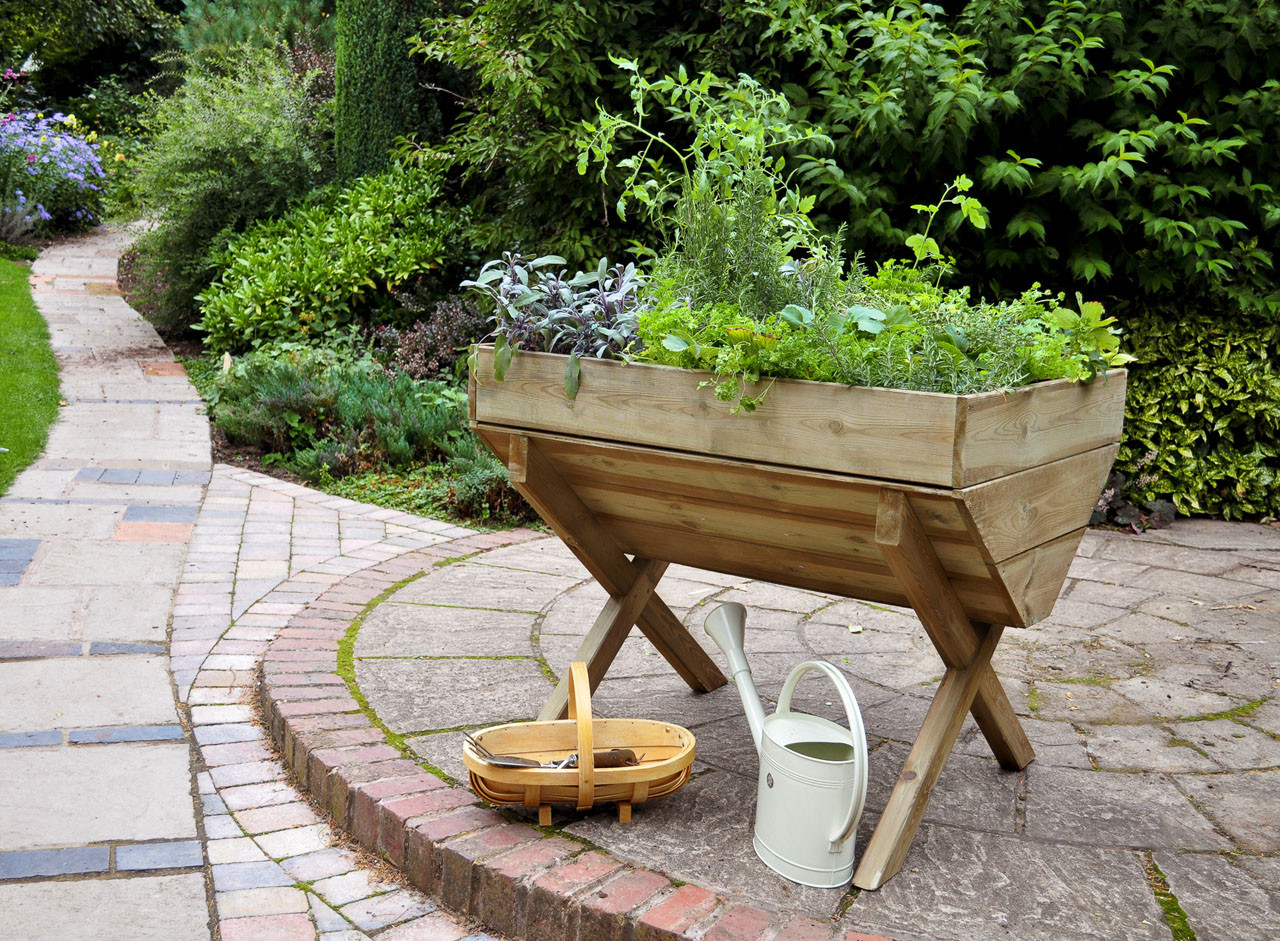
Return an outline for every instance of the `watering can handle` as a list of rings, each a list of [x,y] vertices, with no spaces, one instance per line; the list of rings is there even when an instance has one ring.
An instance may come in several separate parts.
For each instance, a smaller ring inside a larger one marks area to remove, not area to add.
[[[786,680],[781,691],[776,713],[789,713],[793,693],[800,679],[805,673],[816,670],[825,674],[840,694],[849,723],[855,754],[856,780],[849,808],[844,819],[832,832],[830,838],[831,849],[834,853],[853,833],[861,815],[867,787],[868,759],[865,731],[860,711],[853,693],[846,678],[829,662],[812,660],[803,662],[795,667]]]

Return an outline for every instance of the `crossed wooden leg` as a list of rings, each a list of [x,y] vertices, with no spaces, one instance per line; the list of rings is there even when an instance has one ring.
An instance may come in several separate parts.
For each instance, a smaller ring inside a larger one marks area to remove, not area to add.
[[[512,483],[611,596],[573,659],[587,663],[592,692],[597,688],[634,624],[692,688],[703,693],[724,685],[727,679],[654,590],[669,563],[639,557],[630,560],[530,438],[478,427],[477,431],[495,452],[506,459]],[[568,713],[567,673],[543,707],[538,719],[559,719]]]
[[[1034,758],[1034,752],[989,662],[1004,628],[971,623],[902,491],[881,490],[877,515],[876,542],[946,665],[946,671],[875,830],[863,854],[852,882],[862,889],[876,889],[900,870],[933,789],[968,712],[972,712],[995,755],[1006,768],[1022,769]]]

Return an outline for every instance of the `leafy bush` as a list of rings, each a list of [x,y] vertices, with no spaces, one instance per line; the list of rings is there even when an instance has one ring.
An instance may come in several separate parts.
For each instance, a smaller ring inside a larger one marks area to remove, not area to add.
[[[13,239],[29,229],[42,233],[81,229],[97,221],[101,211],[103,171],[93,144],[76,132],[77,122],[74,116],[57,113],[46,116],[36,112],[0,115],[0,218],[0,238]]]
[[[317,480],[322,470],[336,477],[376,467],[402,468],[447,454],[451,440],[462,433],[465,393],[452,384],[414,381],[406,376],[388,377],[372,359],[336,360],[333,351],[291,350],[266,350],[242,358],[218,384],[211,397],[214,422],[234,441],[279,455],[278,461],[309,480]]]
[[[159,327],[175,332],[193,321],[193,300],[215,274],[211,259],[235,236],[256,220],[279,215],[294,201],[331,177],[330,109],[308,97],[308,79],[298,77],[283,60],[278,50],[241,47],[232,58],[193,67],[174,96],[158,101],[145,123],[153,141],[141,165],[138,181],[147,208],[158,216],[159,226],[140,241],[140,260],[156,281],[167,285],[157,313]]]
[[[449,375],[467,347],[488,332],[488,319],[472,299],[454,295],[438,301],[429,301],[422,293],[422,279],[418,278],[413,290],[393,292],[400,306],[396,319],[407,318],[412,322],[402,329],[386,324],[371,330],[373,356],[390,372],[403,373],[414,379],[431,379]]]
[[[188,54],[198,56],[223,53],[244,43],[270,47],[283,40],[291,44],[301,38],[309,38],[332,50],[334,39],[333,18],[334,0],[207,0],[186,0],[181,16],[181,26],[176,35],[178,45]]]
[[[632,59],[644,74],[670,74],[683,64],[693,71],[747,72],[791,99],[794,119],[811,123],[829,137],[831,149],[798,148],[784,155],[819,201],[818,222],[832,232],[843,222],[850,244],[879,255],[898,249],[911,205],[938,192],[960,172],[980,166],[992,224],[986,239],[959,238],[960,215],[947,213],[936,237],[973,286],[996,291],[1038,280],[1060,290],[1105,280],[1121,311],[1137,299],[1176,306],[1187,287],[1201,285],[1231,305],[1280,311],[1268,256],[1276,250],[1280,203],[1280,3],[1225,0],[1151,4],[1130,0],[982,0],[944,7],[915,0],[882,3],[806,0],[695,4],[654,15],[654,5],[604,0],[489,0],[465,16],[425,22],[418,50],[472,69],[476,84],[451,143],[466,168],[499,196],[493,227],[504,243],[546,241],[550,232],[573,260],[616,245],[636,230],[616,229],[593,181],[575,181],[565,174],[574,159],[572,140],[579,122],[628,108],[626,78],[612,62]]]
[[[538,520],[537,515],[519,493],[511,486],[506,466],[471,435],[460,441],[443,474],[431,487],[433,497],[451,514],[469,520],[517,523]]]
[[[430,0],[341,0],[338,17],[335,127],[337,160],[340,176],[349,178],[382,170],[390,162],[390,152],[398,137],[425,132],[433,135],[439,132],[440,116],[433,98],[418,93],[419,75],[407,52],[407,41],[416,24],[435,3]]]
[[[216,256],[218,278],[198,299],[204,312],[199,325],[208,348],[214,352],[247,350],[275,341],[317,340],[379,308],[390,312],[393,291],[442,262],[447,247],[460,236],[455,215],[437,208],[441,174],[438,167],[407,168],[396,165],[383,173],[358,179],[345,188],[333,187],[278,218],[257,224]]]
[[[172,15],[182,4],[174,0],[19,0],[0,0],[0,55],[15,55],[14,64],[26,61],[35,65],[31,77],[35,90],[43,99],[64,102],[107,76],[118,75],[131,80],[144,80],[155,71],[154,59],[168,48],[177,19]]]
[[[1226,322],[1210,313],[1194,312],[1174,321],[1154,311],[1129,320],[1127,346],[1139,360],[1131,369],[1125,419],[1126,438],[1116,466],[1141,484],[1131,486],[1137,503],[1160,497],[1170,498],[1182,513],[1223,515],[1229,518],[1280,514],[1280,368],[1274,353],[1280,346],[1280,323],[1257,316]]]
[[[39,249],[32,245],[16,244],[0,239],[0,259],[8,261],[30,262],[35,260],[39,254]]]
[[[466,426],[466,393],[453,383],[415,380],[402,373],[392,377],[355,345],[353,333],[320,348],[296,344],[266,348],[240,358],[228,372],[213,376],[207,359],[192,372],[200,379],[214,422],[233,443],[251,446],[265,453],[264,460],[284,467],[334,492],[417,513],[446,513],[469,520],[515,523],[534,518],[531,509],[510,486],[504,465],[491,455]]]

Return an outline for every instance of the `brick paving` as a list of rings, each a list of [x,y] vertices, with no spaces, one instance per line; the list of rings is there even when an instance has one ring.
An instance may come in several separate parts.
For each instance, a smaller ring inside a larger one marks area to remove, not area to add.
[[[63,406],[43,454],[0,500],[0,682],[7,704],[0,714],[0,938],[267,941],[272,939],[480,941],[491,936],[438,910],[435,903],[345,847],[288,778],[256,719],[252,691],[267,645],[295,612],[346,576],[416,549],[471,535],[472,531],[345,501],[211,464],[204,405],[157,334],[118,297],[112,274],[125,234],[98,234],[49,248],[33,266],[31,285],[60,360]],[[351,596],[339,594],[334,603],[349,614]]]
[[[903,872],[877,893],[807,889],[781,880],[756,860],[750,848],[757,762],[734,688],[693,696],[638,631],[629,638],[592,702],[598,714],[681,721],[699,737],[694,779],[683,791],[637,810],[632,824],[620,827],[609,813],[556,808],[551,834],[601,849],[628,872],[660,871],[659,884],[620,919],[553,875],[533,878],[511,931],[529,937],[574,936],[549,896],[568,897],[582,937],[831,938],[833,930],[903,939],[1169,937],[1151,876],[1158,866],[1200,937],[1271,938],[1280,919],[1280,821],[1273,804],[1280,777],[1280,527],[1182,520],[1169,530],[1140,536],[1095,531],[1086,536],[1053,616],[1030,629],[1007,632],[997,666],[1038,754],[1024,773],[1001,772],[971,720],[947,765]],[[436,566],[377,601],[356,623],[350,665],[367,713],[447,779],[465,783],[459,729],[530,718],[567,666],[605,596],[561,543],[545,538]],[[706,612],[723,600],[748,606],[748,653],[768,709],[793,664],[809,657],[827,658],[845,673],[860,700],[872,749],[868,806],[857,840],[864,847],[939,680],[941,667],[913,613],[673,566],[658,591],[717,660],[721,656],[699,630]],[[444,902],[463,912],[488,903],[483,889],[512,866],[499,847],[473,861],[471,909],[451,896],[449,859],[476,857],[470,845],[533,813],[516,807],[495,820],[450,827],[447,818],[404,822],[410,837],[433,841],[436,871],[415,881],[439,880]],[[818,685],[797,690],[797,707],[839,720],[841,704]],[[275,713],[287,717],[296,690],[269,686],[265,691]],[[385,851],[387,834],[368,837],[357,815],[357,838]],[[658,904],[670,877],[692,883]]]

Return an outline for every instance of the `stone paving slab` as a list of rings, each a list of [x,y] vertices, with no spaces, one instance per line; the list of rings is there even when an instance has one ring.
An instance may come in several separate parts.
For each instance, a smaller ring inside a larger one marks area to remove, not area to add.
[[[191,836],[196,834],[190,791],[189,750],[185,744],[125,744],[53,749],[11,749],[0,751],[0,809],[0,850],[92,843],[111,840],[137,840]]]
[[[75,728],[108,725],[139,725],[174,721],[174,710],[167,666],[163,657],[129,657],[121,660],[93,657],[74,659],[49,659],[0,663],[0,686],[5,692],[5,707],[0,713],[0,731]],[[118,696],[120,684],[130,691],[127,697]],[[75,699],[68,699],[66,692],[73,689],[77,691]]]
[[[6,924],[17,927],[24,941],[202,941],[209,937],[203,878],[197,874],[128,879],[40,882],[12,885],[0,884],[0,908]]]
[[[1272,597],[1263,587],[1229,578],[1240,566],[1228,550],[1098,532],[1086,540],[1054,615],[1031,630],[1008,632],[998,668],[1040,756],[1023,774],[1002,772],[970,719],[936,789],[908,867],[882,890],[855,898],[786,884],[755,860],[749,845],[757,761],[734,688],[694,696],[636,633],[592,701],[598,714],[674,719],[694,729],[700,747],[694,780],[678,794],[636,809],[631,826],[619,826],[609,810],[586,814],[556,807],[552,827],[637,863],[748,903],[899,938],[1062,938],[1162,937],[1168,932],[1143,866],[1148,851],[1191,859],[1234,850],[1263,865],[1277,848],[1269,799],[1280,756],[1271,734],[1280,669]],[[530,717],[565,667],[605,597],[556,539],[499,549],[466,563],[427,573],[374,608],[355,640],[356,679],[374,712],[428,764],[464,781],[458,732],[414,733],[486,725],[495,688],[464,680],[487,638],[490,656],[534,656],[547,673],[498,687]],[[747,651],[768,709],[786,673],[800,658],[823,655],[845,672],[859,697],[873,747],[870,792],[860,839],[865,841],[925,712],[941,669],[922,629],[908,611],[684,571],[673,597],[686,602],[680,613],[697,638],[706,612],[723,599],[748,603]],[[797,707],[839,720],[840,705],[816,683],[797,692]],[[487,566],[531,573],[529,594],[482,571]],[[1245,899],[1264,891],[1242,862],[1235,869]],[[1271,528],[1248,534],[1249,546],[1280,546],[1280,531]],[[452,640],[456,623],[471,626],[464,650]],[[1190,539],[1212,541],[1211,527],[1196,525]],[[546,575],[579,581],[557,587]]]
[[[8,707],[1,714],[0,749],[0,937],[31,939],[223,940],[366,939],[360,926],[389,938],[480,938],[471,924],[433,913],[426,898],[368,881],[366,891],[329,904],[296,882],[359,873],[364,861],[334,846],[335,837],[297,792],[282,784],[285,774],[246,704],[268,642],[290,614],[342,577],[405,552],[471,533],[458,527],[317,494],[271,478],[222,469],[222,480],[213,480],[205,407],[158,336],[114,291],[114,267],[127,235],[99,233],[47,249],[32,269],[36,303],[51,325],[65,402],[43,455],[0,498],[0,677]],[[330,855],[329,869],[288,873],[274,861]],[[293,576],[292,591],[275,590]]]

